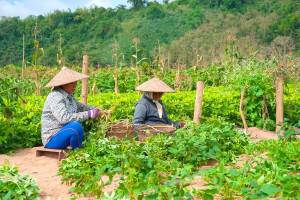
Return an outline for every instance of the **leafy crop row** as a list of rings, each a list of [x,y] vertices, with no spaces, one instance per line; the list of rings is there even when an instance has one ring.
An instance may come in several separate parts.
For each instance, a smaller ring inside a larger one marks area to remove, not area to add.
[[[17,96],[11,98],[2,96],[0,98],[0,151],[1,153],[18,148],[25,147],[30,147],[36,145],[41,144],[40,137],[40,118],[45,97],[30,96],[21,98]],[[205,87],[203,110],[203,122],[213,122],[221,118],[237,125],[241,125],[239,110],[239,92],[233,90],[227,87]],[[108,109],[112,110],[112,115],[110,120],[114,121],[122,119],[132,119],[135,104],[141,96],[137,93],[124,93],[117,95],[110,93],[101,93],[94,96],[90,96],[88,100],[89,104],[97,106],[104,109]],[[174,120],[191,120],[193,116],[194,102],[195,92],[176,92],[178,93],[164,95],[163,98],[169,117]],[[299,126],[299,117],[300,97],[291,89],[285,98],[285,111],[286,121],[290,124]],[[260,104],[248,100],[246,114],[249,126],[263,126],[263,118]],[[266,119],[269,125],[265,127],[271,130],[274,128],[275,112],[274,103],[269,103],[269,118]]]
[[[0,107],[0,153],[4,153],[10,150],[25,147],[32,147],[38,144],[41,144],[40,134],[41,126],[41,116],[43,102],[43,98],[31,97],[28,98],[24,98],[25,102],[17,101],[7,102],[6,111],[1,109]]]
[[[259,93],[263,92],[263,95],[269,95],[274,93],[274,90],[270,91],[274,86],[274,77],[269,71],[275,66],[274,61],[270,60],[263,61],[253,60],[250,59],[241,63],[231,64],[225,63],[217,65],[213,65],[206,67],[192,67],[178,70],[170,68],[160,69],[158,68],[140,67],[141,77],[141,83],[155,76],[163,80],[169,85],[177,90],[184,91],[194,90],[196,86],[196,81],[203,81],[206,86],[229,86],[232,88],[239,90],[244,86],[255,87],[260,90]],[[41,89],[41,94],[46,94],[49,92],[49,88],[42,87],[61,69],[59,68],[40,66],[28,68],[25,71],[23,77],[20,68],[13,66],[9,66],[0,68],[0,93],[3,88],[1,87],[6,81],[10,85],[17,85],[23,95],[31,95],[35,90],[37,82],[40,83]],[[95,69],[91,67],[89,74],[89,87],[92,92],[94,85],[98,92],[113,92],[115,84],[114,79],[115,69],[110,67]],[[133,68],[128,67],[118,68],[118,86],[121,93],[134,91],[137,83],[136,70]],[[72,69],[79,71],[82,71],[78,66]],[[287,79],[287,83],[294,82],[288,79]]]
[[[300,199],[300,194],[299,190],[300,186],[300,176],[299,178],[300,162],[299,156],[300,150],[300,141],[294,141],[288,142],[286,141],[274,141],[270,142],[265,142],[253,146],[250,159],[244,163],[241,168],[234,166],[226,166],[222,164],[215,168],[204,173],[206,175],[206,179],[209,184],[206,190],[200,190],[196,192],[197,196],[206,197],[206,199],[212,199],[216,194],[220,194],[227,199],[234,199],[240,196],[246,199],[262,199],[274,197],[280,197],[286,199]]]
[[[20,175],[17,168],[9,165],[8,163],[3,164],[5,165],[0,166],[0,199],[7,200],[16,200],[39,199],[39,193],[40,191],[37,185],[34,180],[33,180],[27,175]]]
[[[119,199],[124,197],[128,197],[132,199],[171,199],[192,198],[192,194],[186,187],[190,182],[194,172],[202,165],[207,163],[211,159],[216,160],[223,159],[228,161],[232,159],[237,155],[244,152],[244,148],[248,143],[248,139],[243,133],[236,131],[233,125],[229,123],[222,122],[211,124],[203,124],[200,126],[196,126],[190,123],[183,129],[178,130],[171,136],[164,134],[155,135],[147,139],[144,143],[140,143],[134,140],[123,140],[102,138],[106,127],[98,128],[85,143],[85,148],[74,152],[60,165],[59,174],[62,175],[64,182],[74,185],[73,191],[79,194],[88,195],[95,195],[99,197],[103,195],[102,189],[112,181],[114,176],[120,176],[119,181],[114,198]],[[109,176],[109,182],[103,179],[104,176]]]

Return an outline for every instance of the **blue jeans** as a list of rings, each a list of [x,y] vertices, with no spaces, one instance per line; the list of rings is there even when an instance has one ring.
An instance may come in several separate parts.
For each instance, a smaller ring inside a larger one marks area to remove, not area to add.
[[[45,148],[54,149],[66,149],[66,147],[70,145],[73,148],[71,149],[75,149],[81,146],[82,145],[83,137],[83,128],[80,122],[76,121],[74,121],[67,124],[60,130],[50,138],[50,139],[45,146]]]

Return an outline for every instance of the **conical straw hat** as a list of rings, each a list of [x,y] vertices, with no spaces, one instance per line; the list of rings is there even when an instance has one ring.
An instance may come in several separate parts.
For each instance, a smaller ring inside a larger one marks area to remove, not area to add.
[[[153,78],[136,87],[137,92],[138,91],[151,92],[160,92],[164,93],[171,92],[175,92],[175,90],[174,90],[165,83],[157,78]]]
[[[79,73],[70,69],[66,68],[68,67],[63,67],[59,73],[53,77],[53,79],[45,86],[48,87],[55,87],[63,85],[81,80],[90,77],[84,74],[80,73]]]

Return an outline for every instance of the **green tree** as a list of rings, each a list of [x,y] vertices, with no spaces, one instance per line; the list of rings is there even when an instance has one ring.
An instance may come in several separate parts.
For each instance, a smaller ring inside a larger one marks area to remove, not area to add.
[[[128,0],[126,1],[132,5],[132,8],[137,9],[141,8],[145,6],[147,2],[147,0]]]

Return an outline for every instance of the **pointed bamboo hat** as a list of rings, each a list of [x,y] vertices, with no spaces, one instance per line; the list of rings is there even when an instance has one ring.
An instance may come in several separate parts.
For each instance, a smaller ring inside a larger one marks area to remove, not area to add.
[[[55,75],[52,79],[46,86],[47,87],[55,87],[63,85],[74,82],[90,77],[84,74],[80,73],[79,73],[70,69],[66,68],[68,67],[63,67],[59,73]]]
[[[149,92],[163,92],[161,93],[175,92],[175,90],[174,90],[165,83],[157,78],[153,78],[136,87],[137,92],[138,91]]]

